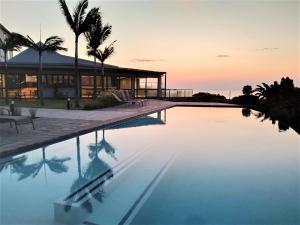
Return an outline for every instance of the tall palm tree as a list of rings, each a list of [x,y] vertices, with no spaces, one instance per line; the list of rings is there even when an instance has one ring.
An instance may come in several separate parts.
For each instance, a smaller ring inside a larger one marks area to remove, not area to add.
[[[42,64],[42,55],[45,51],[49,51],[54,52],[59,50],[61,51],[65,51],[68,49],[63,47],[62,46],[62,45],[64,41],[63,39],[57,36],[52,36],[46,39],[45,44],[40,41],[36,43],[31,37],[27,35],[27,37],[24,37],[24,44],[28,47],[33,49],[38,52],[39,60],[39,73],[37,77],[37,84],[38,94],[40,101],[40,103],[43,107],[44,103],[43,93],[42,76],[42,69],[43,71]]]
[[[101,62],[102,80],[102,81],[104,81],[104,63],[107,59],[113,55],[115,51],[114,48],[114,44],[116,41],[115,39],[109,46],[105,47],[103,51],[101,49],[97,49],[97,51],[92,54]],[[106,89],[108,89],[108,77],[106,77]],[[102,90],[104,90],[104,82],[103,82],[102,83]]]
[[[71,14],[65,1],[66,0],[59,0],[59,3],[63,14],[72,31],[74,32],[75,36],[75,63],[74,61],[75,67],[75,87],[76,99],[75,103],[77,108],[79,107],[80,89],[80,78],[78,70],[78,41],[79,37],[82,33],[87,32],[90,28],[92,24],[94,24],[98,16],[99,12],[99,8],[92,8],[88,13],[87,10],[88,4],[88,0],[80,0],[74,10],[73,15],[71,15]]]
[[[93,97],[95,100],[97,93],[97,84],[96,59],[95,54],[97,50],[111,34],[111,30],[112,26],[108,24],[107,24],[103,26],[102,21],[102,17],[100,13],[96,21],[85,34],[86,39],[88,43],[87,46],[87,54],[90,56],[94,56],[94,79],[93,84],[94,82],[93,93]],[[102,81],[104,80],[103,78]]]
[[[5,100],[6,104],[9,104],[8,89],[8,82],[7,75],[8,77],[8,72],[7,55],[9,51],[20,51],[23,45],[22,38],[23,36],[17,33],[14,33],[12,32],[3,40],[0,39],[0,49],[3,50],[4,54],[5,72],[4,77],[5,75]]]

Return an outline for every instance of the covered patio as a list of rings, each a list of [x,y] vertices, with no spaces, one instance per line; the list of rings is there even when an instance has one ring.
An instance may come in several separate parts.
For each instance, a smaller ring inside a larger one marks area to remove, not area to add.
[[[105,73],[104,85],[102,82],[101,63],[97,63],[96,69],[97,79],[97,94],[104,90],[101,88],[104,86],[106,90],[131,90],[135,97],[139,97],[148,98],[146,97],[157,98],[163,97],[166,92],[166,72],[153,71],[147,70],[127,68],[106,64],[104,66],[104,75]],[[8,61],[8,72],[5,77],[5,64],[0,62],[0,98],[4,98],[7,89],[9,98],[30,99],[38,98],[37,81],[37,77],[39,69],[38,53],[30,48],[25,50]],[[43,69],[42,80],[43,92],[44,98],[62,99],[75,97],[74,57],[62,55],[55,52],[45,52],[42,57]],[[91,98],[94,86],[94,63],[88,60],[78,59],[80,79],[80,94],[81,98]]]

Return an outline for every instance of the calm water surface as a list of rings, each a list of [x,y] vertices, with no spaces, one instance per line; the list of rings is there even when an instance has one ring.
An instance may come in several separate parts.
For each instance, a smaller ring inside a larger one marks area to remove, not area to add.
[[[118,125],[77,137],[23,154],[0,159],[0,224],[6,225],[13,224],[39,225],[46,224],[96,224],[100,225],[135,224],[252,224],[300,224],[300,164],[299,135],[291,129],[280,131],[277,125],[269,121],[261,122],[261,118],[256,118],[256,112],[246,112],[241,109],[211,108],[191,108],[177,107]]]

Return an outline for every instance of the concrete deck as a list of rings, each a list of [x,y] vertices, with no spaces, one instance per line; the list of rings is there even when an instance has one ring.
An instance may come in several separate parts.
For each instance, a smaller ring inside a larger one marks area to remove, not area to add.
[[[235,105],[220,103],[183,102],[173,102],[154,100],[148,100],[147,104],[144,107],[123,105],[99,110],[88,111],[82,110],[45,109],[38,109],[37,114],[39,118],[35,120],[36,130],[33,130],[30,125],[24,125],[20,126],[20,134],[16,133],[15,129],[9,127],[9,123],[3,124],[0,123],[0,157],[3,157],[27,151],[31,149],[40,147],[44,145],[50,144],[78,135],[90,132],[97,129],[100,129],[109,124],[148,114],[157,111],[176,106],[188,106],[211,107],[240,107]],[[24,108],[22,110],[22,115],[29,115],[28,109]]]

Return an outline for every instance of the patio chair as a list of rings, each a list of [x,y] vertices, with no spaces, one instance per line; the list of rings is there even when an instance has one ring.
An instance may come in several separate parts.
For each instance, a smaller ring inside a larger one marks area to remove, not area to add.
[[[113,97],[119,102],[121,103],[134,104],[138,104],[140,107],[142,104],[142,102],[141,101],[133,100],[125,100],[127,99],[123,97],[123,95],[121,99],[118,95],[117,95],[114,93],[112,93]],[[124,94],[123,92],[122,96],[123,94]]]
[[[4,123],[9,122],[10,124],[11,129],[14,126],[12,125],[14,122],[17,133],[19,133],[19,131],[18,126],[22,124],[27,124],[31,123],[34,130],[35,130],[35,127],[34,122],[32,118],[27,116],[17,116],[11,115],[10,111],[8,109],[2,108],[1,107],[1,111],[7,111],[8,114],[6,115],[0,115],[0,123]]]
[[[132,100],[141,101],[143,106],[147,103],[147,100],[145,99],[135,99],[132,94],[131,94],[129,90],[125,90],[120,92],[124,92],[124,94],[128,100],[131,100],[134,101]]]

